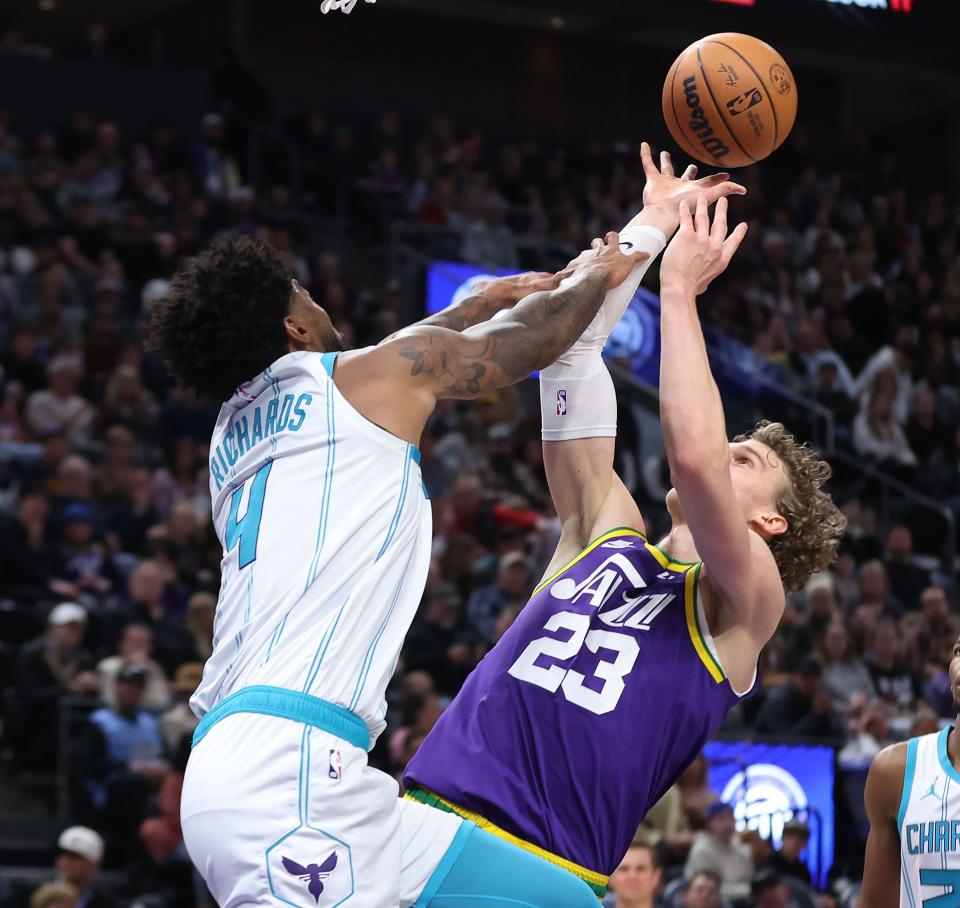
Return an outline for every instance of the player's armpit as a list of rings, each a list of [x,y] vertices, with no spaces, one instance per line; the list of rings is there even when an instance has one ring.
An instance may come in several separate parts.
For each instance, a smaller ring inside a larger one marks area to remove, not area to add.
[[[901,743],[884,749],[874,760],[868,774],[865,793],[865,804],[870,824],[870,829],[866,849],[865,868],[859,908],[896,908],[899,904],[900,878],[900,844],[897,822],[905,769],[907,744]]]

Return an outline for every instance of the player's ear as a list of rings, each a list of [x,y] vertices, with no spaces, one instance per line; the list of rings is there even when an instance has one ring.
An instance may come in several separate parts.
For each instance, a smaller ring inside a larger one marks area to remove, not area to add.
[[[775,510],[758,514],[751,518],[749,522],[754,530],[765,539],[768,541],[777,536],[782,535],[787,532],[789,526],[785,517]]]
[[[298,319],[294,312],[290,311],[284,318],[284,327],[288,342],[293,350],[297,350],[306,349],[310,341],[310,333],[308,328],[302,320]]]

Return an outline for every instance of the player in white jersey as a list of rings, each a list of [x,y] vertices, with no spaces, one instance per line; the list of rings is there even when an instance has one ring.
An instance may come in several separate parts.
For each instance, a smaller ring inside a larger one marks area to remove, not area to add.
[[[864,877],[859,908],[957,908],[960,904],[960,741],[954,724],[941,731],[887,747],[877,756],[869,769],[864,800],[871,825],[867,845]],[[949,674],[960,725],[960,641],[959,637],[954,645]]]
[[[619,285],[642,256],[621,253],[616,233],[598,248],[584,253],[561,275],[532,274],[498,280],[456,306],[369,348],[347,352],[329,317],[287,273],[277,253],[246,238],[221,238],[174,277],[169,295],[154,310],[149,338],[181,385],[224,400],[211,441],[209,461],[214,526],[223,548],[214,648],[191,704],[200,718],[185,779],[181,814],[186,847],[221,908],[243,905],[350,905],[384,908],[399,904],[401,830],[397,783],[367,766],[367,753],[384,726],[384,693],[424,587],[431,551],[431,510],[420,475],[417,442],[438,399],[476,397],[519,380],[562,354],[592,321],[608,290]],[[506,317],[487,321],[506,307]]]

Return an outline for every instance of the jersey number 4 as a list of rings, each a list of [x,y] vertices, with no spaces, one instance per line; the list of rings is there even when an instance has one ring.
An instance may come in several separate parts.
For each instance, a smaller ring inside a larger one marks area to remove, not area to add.
[[[625,688],[624,677],[632,670],[639,653],[639,645],[633,637],[622,633],[598,629],[590,630],[588,615],[569,612],[560,612],[552,615],[543,629],[547,631],[570,630],[570,636],[564,640],[551,637],[538,638],[530,643],[507,672],[515,678],[536,685],[554,693],[560,690],[568,701],[597,714],[605,714],[614,710]],[[613,660],[601,659],[590,678],[603,680],[599,689],[586,685],[587,676],[577,671],[554,664],[547,667],[537,664],[538,660],[552,659],[556,662],[563,662],[575,657],[584,645],[593,653],[603,650],[615,654]]]
[[[274,462],[269,461],[251,479],[246,481],[231,494],[230,509],[225,534],[225,548],[229,553],[239,542],[239,568],[242,569],[256,560],[258,539],[263,508],[266,485]],[[247,506],[243,517],[238,519],[239,512],[244,493],[248,486]]]

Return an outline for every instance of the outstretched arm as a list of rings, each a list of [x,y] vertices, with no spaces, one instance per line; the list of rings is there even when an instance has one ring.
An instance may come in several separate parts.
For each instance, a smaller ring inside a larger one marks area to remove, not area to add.
[[[726,200],[719,200],[712,230],[705,199],[700,198],[694,219],[685,202],[681,207],[681,228],[665,254],[661,269],[661,332],[660,415],[667,458],[682,510],[707,574],[723,594],[724,611],[736,625],[746,627],[751,635],[765,643],[777,625],[783,608],[783,589],[772,553],[763,537],[749,528],[734,488],[730,469],[765,469],[745,452],[736,455],[733,467],[720,395],[712,375],[696,306],[696,296],[726,267],[747,231],[742,223],[727,237]]]
[[[601,356],[606,339],[633,297],[648,263],[642,265],[614,292],[609,294],[595,321],[577,344],[555,365],[540,375],[545,469],[562,530],[560,543],[548,571],[548,575],[580,551],[589,541],[613,528],[625,526],[644,531],[643,519],[631,495],[613,469],[616,422],[616,400],[613,385]],[[647,142],[641,145],[641,159],[645,175],[644,207],[622,231],[622,240],[636,227],[648,232],[639,238],[655,256],[679,225],[679,204],[685,199],[695,199],[703,192],[710,203],[729,194],[744,194],[745,188],[729,181],[729,174],[719,173],[695,181],[697,168],[691,164],[679,179],[675,176],[670,154],[662,151],[658,170]],[[577,403],[586,408],[590,417],[572,412]],[[569,404],[572,410],[562,417],[552,415]],[[661,233],[661,242],[650,245],[650,236]]]
[[[907,744],[901,743],[887,748],[877,755],[869,769],[864,798],[870,826],[866,849],[863,883],[859,901],[860,908],[896,908],[899,904],[900,882],[900,843],[897,825],[905,769]]]
[[[335,377],[338,387],[354,407],[368,419],[404,439],[416,444],[437,400],[447,398],[472,399],[514,383],[555,360],[579,336],[594,317],[608,289],[617,286],[628,274],[640,257],[620,252],[617,233],[610,233],[606,242],[578,259],[571,272],[556,289],[530,294],[506,312],[505,316],[459,331],[427,325],[417,327],[375,347],[343,354],[338,360]]]
[[[533,292],[555,290],[566,273],[527,272],[520,274],[494,278],[477,285],[469,294],[442,310],[396,332],[380,343],[386,343],[425,326],[439,327],[459,332],[489,320],[500,311],[511,307]]]

